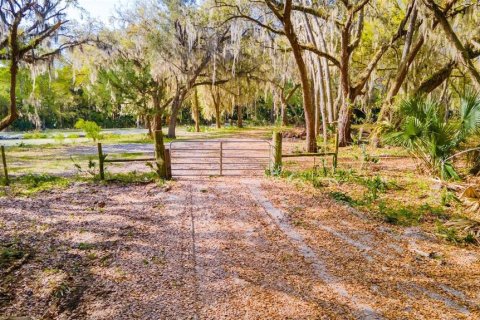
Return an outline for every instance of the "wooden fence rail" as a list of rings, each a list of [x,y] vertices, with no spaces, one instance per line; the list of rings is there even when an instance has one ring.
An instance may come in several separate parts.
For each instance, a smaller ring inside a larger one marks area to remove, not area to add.
[[[108,155],[103,152],[103,148],[101,143],[97,144],[98,151],[100,179],[103,180],[105,179],[105,163],[116,163],[139,162],[145,162],[154,161],[156,162],[158,171],[160,178],[168,180],[172,178],[171,167],[170,150],[165,148],[163,141],[163,135],[162,131],[155,131],[155,158],[122,159],[107,159]]]
[[[285,158],[315,157],[321,157],[332,156],[332,162],[333,170],[335,171],[337,167],[338,161],[338,135],[336,136],[335,143],[335,152],[306,153],[282,154],[282,134],[279,132],[275,132],[273,135],[273,142],[272,149],[273,147],[272,170],[275,171],[282,171],[282,159]]]

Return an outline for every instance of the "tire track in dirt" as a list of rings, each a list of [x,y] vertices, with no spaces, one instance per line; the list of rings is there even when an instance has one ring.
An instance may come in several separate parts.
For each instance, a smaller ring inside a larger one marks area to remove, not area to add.
[[[192,209],[194,213],[196,260],[196,273],[198,281],[198,319],[276,319],[283,318],[308,319],[331,318],[339,314],[347,315],[344,318],[351,318],[349,311],[336,303],[326,302],[312,293],[317,281],[302,256],[291,254],[291,244],[285,236],[274,227],[251,196],[247,188],[236,181],[209,180],[193,187],[192,198]]]
[[[327,203],[323,204],[300,197],[295,197],[283,200],[279,195],[286,191],[281,186],[265,183],[265,190],[278,206],[289,213],[284,215],[285,219],[296,221],[301,218],[302,224],[298,226],[298,231],[319,255],[328,254],[326,262],[333,273],[355,287],[356,292],[368,293],[372,305],[390,319],[394,315],[410,318],[425,319],[449,315],[457,319],[474,319],[479,310],[478,304],[454,287],[445,284],[442,275],[437,272],[425,273],[423,268],[418,268],[422,263],[430,265],[429,271],[440,270],[440,262],[425,254],[420,256],[414,245],[416,241],[407,235],[408,229],[403,233],[397,234],[382,226],[376,226],[369,222],[360,223],[355,216],[348,217],[341,211],[335,213],[338,208]]]
[[[359,314],[359,318],[366,319],[381,319],[383,318],[378,311],[374,310],[365,300],[352,294],[346,289],[346,285],[340,279],[329,272],[326,266],[312,249],[305,241],[302,235],[295,230],[286,220],[286,218],[282,211],[274,207],[272,203],[262,194],[260,181],[243,181],[248,187],[253,198],[260,204],[275,223],[292,242],[302,256],[306,259],[311,262],[317,276],[325,283],[328,288],[339,296],[339,299],[344,301],[354,309],[358,310]]]
[[[419,298],[424,295],[431,299],[444,304],[447,307],[466,316],[470,316],[470,311],[464,306],[462,304],[473,306],[475,304],[467,299],[466,300],[463,294],[458,292],[454,289],[445,285],[441,288],[448,293],[453,296],[453,299],[441,293],[432,290],[424,286],[417,284],[412,284],[399,287],[402,292],[414,299]],[[386,259],[394,260],[399,258],[394,254],[378,250],[379,243],[374,243],[374,246],[370,246],[349,236],[348,234],[337,230],[333,227],[316,222],[314,226],[329,233],[343,242],[357,249],[360,255],[362,255],[370,264],[374,259],[378,262],[384,261]],[[417,248],[414,240],[410,239],[406,239],[408,242],[408,249],[413,253],[427,258],[430,255]],[[428,277],[420,272],[416,272],[422,277],[428,281]],[[393,244],[396,240],[394,238],[390,238]],[[459,303],[453,300],[456,299],[462,300]]]

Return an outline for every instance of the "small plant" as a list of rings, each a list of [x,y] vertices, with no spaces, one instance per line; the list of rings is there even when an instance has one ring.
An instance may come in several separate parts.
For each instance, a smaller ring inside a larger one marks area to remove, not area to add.
[[[273,166],[271,167],[273,168],[269,168],[265,169],[265,175],[267,176],[278,177],[282,176],[283,172],[281,166],[280,168]]]
[[[68,295],[72,290],[69,285],[65,283],[61,283],[54,291],[52,295],[58,299],[60,299]]]
[[[21,250],[18,246],[13,244],[10,244],[6,246],[0,246],[0,268],[2,269],[6,266],[17,260],[18,260],[24,257],[25,253],[23,250]]]
[[[351,205],[355,205],[356,203],[356,201],[346,194],[342,192],[331,192],[330,195],[335,201]]]
[[[83,130],[86,135],[86,137],[91,139],[94,141],[98,141],[101,137],[101,127],[96,123],[92,121],[85,121],[84,119],[79,119],[76,123],[74,128],[79,129]]]
[[[441,197],[441,202],[442,206],[450,206],[453,201],[457,202],[461,202],[460,201],[456,195],[452,192],[450,192],[445,186],[442,190]]]
[[[94,245],[93,244],[85,243],[82,242],[78,244],[78,249],[83,251],[90,250],[94,248]]]
[[[334,177],[337,181],[341,183],[352,182],[356,182],[358,179],[358,175],[354,169],[345,170],[339,169],[338,168],[335,172]]]
[[[372,156],[367,152],[366,148],[366,145],[364,144],[361,145],[362,157],[362,161],[361,168],[364,169],[365,165],[372,164],[376,164],[381,160],[377,157]]]
[[[148,167],[154,172],[159,180],[163,180],[163,178],[165,174],[166,173],[162,171],[166,169],[159,163],[157,162],[147,162],[146,165]]]
[[[55,139],[56,143],[61,144],[63,144],[65,140],[65,135],[60,133],[61,134],[58,134],[54,136],[54,141]]]
[[[19,193],[22,194],[27,195],[43,191],[49,190],[56,187],[66,187],[71,183],[68,179],[61,177],[54,176],[46,174],[39,174],[41,175],[33,174],[27,174],[27,175],[20,177],[16,179],[17,184]]]
[[[87,168],[85,169],[83,169],[81,165],[75,161],[73,157],[71,156],[70,158],[73,163],[75,168],[77,169],[78,173],[86,173],[94,177],[96,177],[98,173],[97,172],[97,164],[94,160],[93,162],[93,158],[89,158],[88,161]],[[107,155],[103,155],[104,159],[103,159],[104,161],[107,156]]]
[[[381,193],[385,193],[388,188],[388,184],[378,175],[374,176],[376,177],[370,178],[366,178],[361,180],[362,184],[366,186],[368,190],[368,194],[365,194],[365,199],[370,202],[374,201],[378,199],[378,194]]]
[[[447,241],[452,242],[458,244],[471,244],[480,245],[480,223],[478,222],[466,219],[459,219],[457,220],[449,221],[443,224],[437,224],[437,234],[441,237],[445,238]]]

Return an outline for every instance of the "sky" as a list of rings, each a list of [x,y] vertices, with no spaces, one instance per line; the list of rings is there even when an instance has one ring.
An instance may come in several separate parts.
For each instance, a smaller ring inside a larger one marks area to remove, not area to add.
[[[114,13],[115,8],[120,6],[123,1],[115,0],[78,0],[79,5],[85,9],[93,18],[97,18],[107,24],[108,24],[110,18]],[[79,19],[79,12],[70,12],[72,18]]]

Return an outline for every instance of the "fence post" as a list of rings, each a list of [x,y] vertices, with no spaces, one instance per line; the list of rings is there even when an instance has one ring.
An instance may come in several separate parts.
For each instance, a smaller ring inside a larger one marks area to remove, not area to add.
[[[274,132],[273,135],[273,162],[271,168],[272,173],[278,172],[282,170],[282,133],[280,132]]]
[[[104,162],[105,158],[103,154],[102,144],[100,143],[97,144],[98,150],[99,164],[99,168],[100,178],[101,180],[105,180],[104,166]]]
[[[224,175],[223,174],[223,141],[220,141],[220,176]]]
[[[5,147],[3,146],[1,146],[1,151],[3,167],[4,168],[5,184],[7,186],[11,185],[10,184],[8,173],[7,163],[6,160]]]
[[[155,152],[155,156],[160,179],[167,179],[167,168],[166,155],[165,148],[163,140],[163,132],[160,130],[156,130],[154,134]]]
[[[166,178],[167,180],[171,180],[172,178],[171,158],[170,150],[171,149],[165,149],[165,153],[166,171]]]
[[[337,167],[338,163],[338,159],[339,145],[339,133],[338,124],[337,127],[335,138],[335,152],[333,156],[333,171],[336,172]]]

